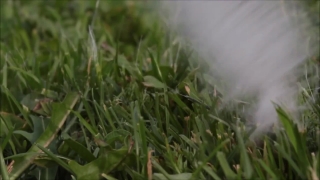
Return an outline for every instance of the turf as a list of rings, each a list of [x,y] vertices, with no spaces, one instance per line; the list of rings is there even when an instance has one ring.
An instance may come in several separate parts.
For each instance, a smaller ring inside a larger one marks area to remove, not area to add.
[[[208,66],[173,32],[168,30],[162,17],[149,9],[140,1],[85,1],[18,1],[2,0],[0,4],[1,19],[0,50],[1,59],[0,70],[1,91],[0,118],[1,136],[0,147],[1,179],[36,179],[40,180],[55,179],[106,179],[110,180],[143,179],[169,180],[196,179],[301,179],[318,180],[320,176],[320,135],[319,68],[320,62],[318,56],[312,56],[303,66],[305,77],[301,77],[300,100],[307,108],[301,116],[302,127],[295,124],[287,113],[280,106],[276,107],[283,128],[260,137],[254,141],[248,138],[254,127],[244,126],[245,120],[235,111],[221,107],[222,91],[212,82]],[[306,31],[306,38],[310,38],[311,42],[318,42],[319,28],[319,1],[308,1],[308,14],[302,14],[312,20],[313,24]],[[310,43],[313,48],[320,46],[316,43]]]

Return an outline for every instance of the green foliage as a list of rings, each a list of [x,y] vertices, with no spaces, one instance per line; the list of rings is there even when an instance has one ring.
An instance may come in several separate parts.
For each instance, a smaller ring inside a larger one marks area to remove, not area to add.
[[[227,110],[217,111],[222,92],[211,81],[206,65],[191,55],[191,50],[184,45],[175,34],[168,31],[157,17],[155,12],[150,12],[143,3],[130,1],[100,1],[97,7],[95,1],[7,1],[1,1],[0,70],[1,87],[0,98],[0,158],[2,179],[124,179],[155,179],[159,180],[200,179],[320,179],[320,164],[319,159],[320,133],[319,124],[320,114],[319,95],[313,91],[319,83],[319,60],[312,59],[305,65],[307,81],[300,82],[309,84],[308,89],[301,88],[301,103],[307,104],[308,108],[301,118],[302,126],[295,123],[281,107],[275,105],[283,128],[274,131],[256,141],[248,138],[252,130],[245,127],[241,118],[235,113]],[[318,2],[310,3],[310,16],[317,11]]]

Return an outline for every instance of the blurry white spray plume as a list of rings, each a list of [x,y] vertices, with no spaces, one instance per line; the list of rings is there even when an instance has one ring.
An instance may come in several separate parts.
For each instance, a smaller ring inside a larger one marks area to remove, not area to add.
[[[192,47],[211,65],[213,76],[223,80],[227,86],[224,93],[225,104],[235,99],[243,99],[243,97],[254,96],[256,99],[253,106],[246,110],[245,114],[252,119],[258,125],[258,129],[262,130],[266,129],[277,122],[277,114],[273,103],[283,106],[293,114],[297,113],[296,93],[296,89],[295,79],[298,72],[295,68],[304,61],[308,55],[306,45],[300,35],[297,27],[284,12],[282,1],[195,1],[169,1],[163,2],[164,7],[176,7],[175,11],[168,12],[172,18],[169,25],[175,28],[192,43]]]

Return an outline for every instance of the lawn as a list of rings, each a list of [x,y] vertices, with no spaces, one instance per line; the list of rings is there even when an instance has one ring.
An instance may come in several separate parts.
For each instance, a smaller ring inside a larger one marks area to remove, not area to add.
[[[192,47],[186,45],[176,33],[167,29],[165,17],[150,9],[140,1],[112,1],[102,0],[98,3],[92,0],[66,1],[45,1],[41,0],[27,1],[1,0],[0,69],[0,147],[1,179],[6,180],[22,179],[37,180],[105,179],[112,180],[142,179],[169,180],[222,179],[297,179],[320,180],[320,102],[319,98],[320,64],[319,56],[312,56],[303,66],[305,73],[300,82],[301,86],[299,100],[306,107],[301,116],[302,127],[297,125],[281,106],[275,106],[282,128],[263,135],[254,140],[249,138],[255,127],[247,126],[244,118],[234,109],[221,107],[222,94],[211,80],[210,71],[205,61],[193,54]],[[320,22],[318,17],[320,4],[317,0],[306,3],[308,14],[302,14],[314,23],[306,30],[307,37],[312,42],[318,42]],[[315,43],[310,43],[315,48],[320,46]]]

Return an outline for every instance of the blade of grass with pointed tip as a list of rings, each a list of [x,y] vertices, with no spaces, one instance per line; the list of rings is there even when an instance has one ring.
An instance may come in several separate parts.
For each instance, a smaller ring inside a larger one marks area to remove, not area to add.
[[[167,180],[165,179],[170,180],[190,180],[192,176],[192,173],[185,173],[170,175],[168,175],[168,179],[162,174],[158,173],[154,173],[153,178],[157,180]]]
[[[156,78],[152,76],[144,76],[143,80],[144,78],[144,80],[143,84],[147,87],[160,88],[158,89],[166,88],[166,85],[160,81]]]
[[[1,85],[1,90],[7,95],[8,99],[10,98],[16,106],[23,116],[23,117],[26,121],[28,124],[28,125],[32,127],[32,123],[31,122],[28,115],[21,105],[10,91],[5,87]]]
[[[218,160],[226,177],[228,178],[226,179],[235,179],[237,176],[232,170],[229,165],[226,158],[224,153],[222,152],[218,152],[217,155]]]
[[[160,69],[158,61],[154,58],[154,56],[151,51],[152,50],[147,49],[149,55],[151,60],[153,71],[153,75],[154,73],[155,77],[160,78],[158,79],[163,80],[162,73]]]
[[[239,146],[244,163],[240,165],[244,166],[242,167],[244,170],[244,175],[246,179],[250,179],[253,173],[253,168],[252,168],[250,160],[247,153],[245,145],[243,141],[243,137],[240,133],[240,125],[237,125],[239,126],[233,128],[235,131],[239,145]]]
[[[168,95],[170,98],[171,99],[175,101],[179,107],[182,107],[180,108],[187,112],[192,112],[190,108],[179,98],[180,97],[173,93],[168,93]]]
[[[296,154],[300,155],[298,156],[297,157],[299,161],[299,164],[301,164],[301,167],[303,171],[307,171],[307,167],[311,166],[311,165],[307,156],[305,152],[307,152],[306,141],[305,133],[299,132],[297,125],[293,122],[290,119],[289,115],[280,107],[278,107],[277,110],[278,116],[283,125],[285,129],[289,139],[294,148]]]
[[[0,169],[1,175],[0,177],[6,180],[7,179],[9,179],[9,175],[7,169],[7,167],[5,163],[3,155],[3,151],[1,147],[0,148],[0,165],[1,165]]]
[[[221,178],[212,170],[213,169],[208,166],[206,165],[202,167],[213,179],[217,180],[221,180]]]
[[[211,159],[216,155],[218,151],[228,143],[230,142],[230,139],[227,139],[225,140],[221,143],[214,149],[212,151],[202,164],[195,170],[193,174],[194,174],[193,177],[197,177],[198,173],[200,173],[201,169],[208,165],[205,164],[211,160],[209,159]],[[213,172],[209,172],[214,176],[216,176],[215,172],[214,172],[207,167],[207,171],[211,171]]]
[[[152,159],[151,159],[153,167],[162,173],[163,176],[166,177],[167,180],[170,180],[169,175],[165,170],[165,169],[162,168],[160,164],[157,164],[159,163],[155,160],[156,159],[152,157]]]
[[[102,173],[108,174],[122,164],[127,157],[129,153],[127,148],[121,148],[123,149],[115,150],[111,150],[107,152],[108,153],[102,155],[98,158],[91,162],[83,166],[74,161],[69,161],[69,166],[76,175],[77,179],[93,179],[91,180],[99,179]]]
[[[297,164],[293,161],[292,157],[290,157],[287,153],[281,146],[282,145],[276,144],[275,143],[275,147],[283,157],[284,158],[287,160],[291,168],[292,167],[300,177],[301,178],[303,178],[304,180],[305,176],[304,174],[301,170]]]
[[[55,155],[55,154],[50,151],[42,146],[36,143],[35,142],[35,146],[36,146],[49,156],[53,160],[58,164],[68,171],[74,174],[74,173],[67,163],[66,163]]]
[[[14,131],[14,128],[12,127],[8,127],[7,131],[8,129],[8,131],[5,136],[4,141],[3,139],[0,147],[0,148],[5,149],[6,146],[8,142],[13,143],[11,139],[12,135]],[[0,124],[1,126],[1,122]]]
[[[199,148],[196,144],[185,136],[186,135],[181,134],[180,137],[180,138],[186,142],[187,144],[193,148],[198,150]]]
[[[265,162],[260,159],[255,160],[260,164],[263,169],[267,172],[270,177],[271,175],[271,179],[277,179],[279,176],[276,175],[272,170]]]
[[[294,148],[297,153],[298,151],[298,144],[295,134],[293,124],[290,122],[289,118],[285,112],[281,107],[277,107],[276,110],[279,118],[285,129],[289,139]]]
[[[115,178],[111,177],[111,176],[104,173],[102,173],[101,176],[108,180],[118,180]]]
[[[8,68],[19,72],[26,76],[31,78],[36,82],[39,84],[40,84],[40,80],[33,74],[27,71],[25,71],[19,68],[15,67],[10,67]]]
[[[98,130],[92,126],[81,116],[79,112],[73,111],[72,111],[78,118],[80,123],[91,133],[91,135],[95,136],[94,135],[98,134]]]
[[[8,60],[7,59],[8,55],[5,56],[6,60],[4,63],[4,65],[2,69],[2,76],[3,74],[2,81],[2,86],[6,88],[7,88],[7,84],[8,74],[8,67],[7,62]]]
[[[95,158],[94,156],[88,149],[78,142],[72,139],[69,135],[65,134],[63,135],[62,136],[62,137],[68,146],[76,152],[77,152],[78,155],[82,157],[85,161],[90,162],[94,160]]]

